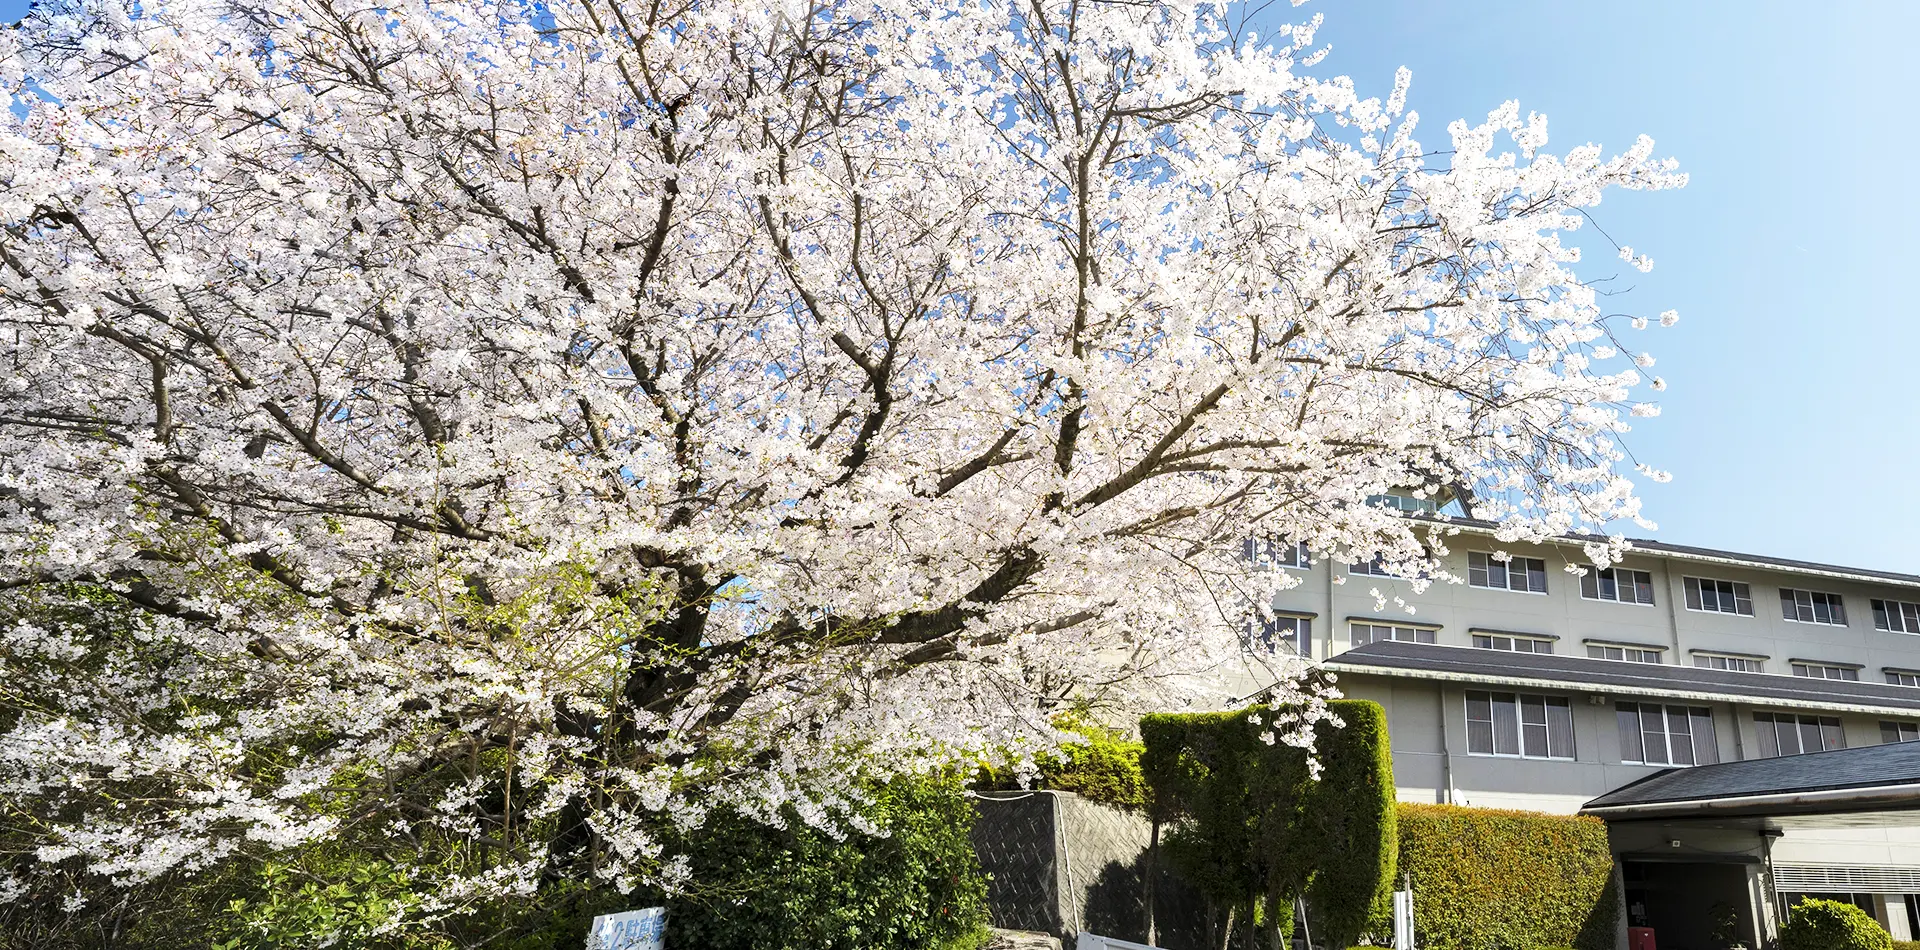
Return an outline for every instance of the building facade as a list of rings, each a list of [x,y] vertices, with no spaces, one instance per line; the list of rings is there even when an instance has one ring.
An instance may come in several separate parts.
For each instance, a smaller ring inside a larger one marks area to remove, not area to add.
[[[1579,542],[1520,546],[1496,541],[1489,527],[1462,519],[1443,564],[1466,583],[1436,582],[1416,593],[1414,582],[1372,568],[1312,558],[1296,545],[1250,545],[1247,552],[1298,576],[1303,582],[1275,598],[1277,621],[1251,636],[1254,647],[1293,650],[1322,662],[1347,696],[1377,701],[1387,710],[1401,800],[1572,813],[1601,795],[1669,768],[1920,740],[1920,577],[1637,540],[1625,560],[1602,571],[1590,565]],[[1622,866],[1625,924],[1646,924],[1664,879],[1690,864],[1725,869],[1728,904],[1750,907],[1738,929],[1750,945],[1766,946],[1778,924],[1771,911],[1801,893],[1840,897],[1870,908],[1899,940],[1920,932],[1920,828],[1878,821],[1860,827],[1796,828],[1789,834],[1711,833],[1614,835]],[[1660,946],[1706,945],[1704,933]]]

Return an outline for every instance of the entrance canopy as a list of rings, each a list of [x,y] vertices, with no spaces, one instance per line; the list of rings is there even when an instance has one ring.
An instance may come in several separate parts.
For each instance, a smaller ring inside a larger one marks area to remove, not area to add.
[[[1663,770],[1589,801],[1581,812],[1611,821],[1694,819],[1758,819],[1770,826],[1833,827],[1883,824],[1914,825],[1920,805],[1920,742],[1900,743]]]

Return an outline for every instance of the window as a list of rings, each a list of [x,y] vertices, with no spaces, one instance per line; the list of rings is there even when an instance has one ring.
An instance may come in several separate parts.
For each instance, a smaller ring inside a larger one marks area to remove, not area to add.
[[[1358,647],[1372,642],[1387,641],[1413,642],[1431,644],[1436,643],[1436,629],[1400,625],[1358,623],[1350,623],[1350,638],[1353,646]]]
[[[1355,575],[1363,575],[1396,578],[1404,576],[1388,570],[1382,564],[1381,560],[1377,558],[1369,562],[1350,564],[1349,573]]]
[[[1592,643],[1587,645],[1587,653],[1590,658],[1657,664],[1663,662],[1661,650],[1652,648],[1612,644]]]
[[[1880,721],[1881,739],[1883,744],[1920,741],[1920,723],[1908,722]]]
[[[1887,682],[1892,685],[1915,687],[1920,687],[1920,672],[1891,669],[1885,669],[1884,672]]]
[[[1654,605],[1654,592],[1650,572],[1615,568],[1600,569],[1587,564],[1581,580],[1582,596],[1586,599],[1645,605]]]
[[[1369,505],[1413,513],[1431,514],[1437,512],[1439,507],[1435,501],[1428,499],[1422,499],[1396,494],[1381,494],[1368,497],[1367,501]]]
[[[1241,546],[1243,559],[1252,564],[1263,567],[1275,567],[1305,569],[1311,566],[1310,556],[1305,543],[1255,538],[1245,538]]]
[[[1793,675],[1814,678],[1857,681],[1859,677],[1859,667],[1841,664],[1824,663],[1809,661],[1794,661],[1790,664]]]
[[[1845,626],[1847,622],[1841,596],[1822,592],[1781,588],[1780,592],[1784,619],[1791,621]]]
[[[1873,614],[1875,629],[1879,630],[1915,634],[1920,634],[1920,604],[1888,600],[1872,599],[1870,603]]]
[[[1484,633],[1472,634],[1472,645],[1477,648],[1514,652],[1549,654],[1553,652],[1552,639],[1521,635]]]
[[[1694,667],[1747,672],[1763,672],[1764,658],[1728,654],[1706,653],[1695,651],[1694,656]]]
[[[1547,586],[1545,562],[1538,558],[1513,557],[1503,561],[1487,553],[1469,552],[1469,582],[1473,587],[1494,588],[1533,593],[1547,593]]]
[[[1466,714],[1470,754],[1568,759],[1574,758],[1573,730],[1570,704],[1566,698],[1523,694],[1477,691],[1466,691]]]
[[[1712,764],[1719,761],[1712,715],[1709,708],[1624,702],[1616,704],[1622,761],[1631,764],[1684,765]]]
[[[1847,747],[1838,717],[1784,714],[1756,713],[1755,719],[1762,757],[1771,757],[1841,749]]]
[[[1684,577],[1683,584],[1687,606],[1691,610],[1752,616],[1754,614],[1749,585],[1743,583],[1692,577]]]
[[[1249,639],[1251,646],[1271,652],[1285,650],[1304,656],[1311,656],[1311,618],[1303,616],[1282,616],[1265,619],[1255,617],[1251,623],[1252,628]]]

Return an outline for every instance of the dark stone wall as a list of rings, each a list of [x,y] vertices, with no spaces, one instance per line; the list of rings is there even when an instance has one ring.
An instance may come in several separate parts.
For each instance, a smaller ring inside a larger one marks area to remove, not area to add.
[[[978,816],[972,838],[983,868],[990,876],[989,905],[994,927],[1050,932],[1070,944],[1081,930],[1135,942],[1146,942],[1145,888],[1151,827],[1146,818],[1083,799],[1072,792],[983,793],[975,800]],[[1155,878],[1156,945],[1167,950],[1202,950],[1205,942],[1205,904],[1194,891],[1161,867]]]

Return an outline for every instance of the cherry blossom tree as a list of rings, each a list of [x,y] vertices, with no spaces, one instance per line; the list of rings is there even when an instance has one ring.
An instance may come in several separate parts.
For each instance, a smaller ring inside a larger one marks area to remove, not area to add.
[[[1330,557],[1430,568],[1445,527],[1368,505],[1389,487],[1466,493],[1509,540],[1592,530],[1639,513],[1620,436],[1652,359],[1624,349],[1563,239],[1610,188],[1659,189],[1684,182],[1644,137],[1623,154],[1547,151],[1546,121],[1506,103],[1435,150],[1417,141],[1404,70],[1384,102],[1313,74],[1315,20],[1256,37],[1234,5],[1066,0],[382,0],[47,0],[0,40],[0,75],[17,106],[0,118],[0,634],[0,810],[16,854],[6,893],[28,893],[41,873],[124,885],[337,839],[440,842],[463,860],[419,866],[421,920],[563,878],[673,887],[683,872],[661,836],[720,806],[857,833],[863,777],[1048,748],[1048,715],[1070,703],[1134,710],[1221,702],[1214,670],[1242,655],[1241,630],[1287,578],[1239,557],[1243,537],[1289,538]],[[1286,687],[1300,664],[1273,661],[1284,697],[1313,708],[1317,692]]]

